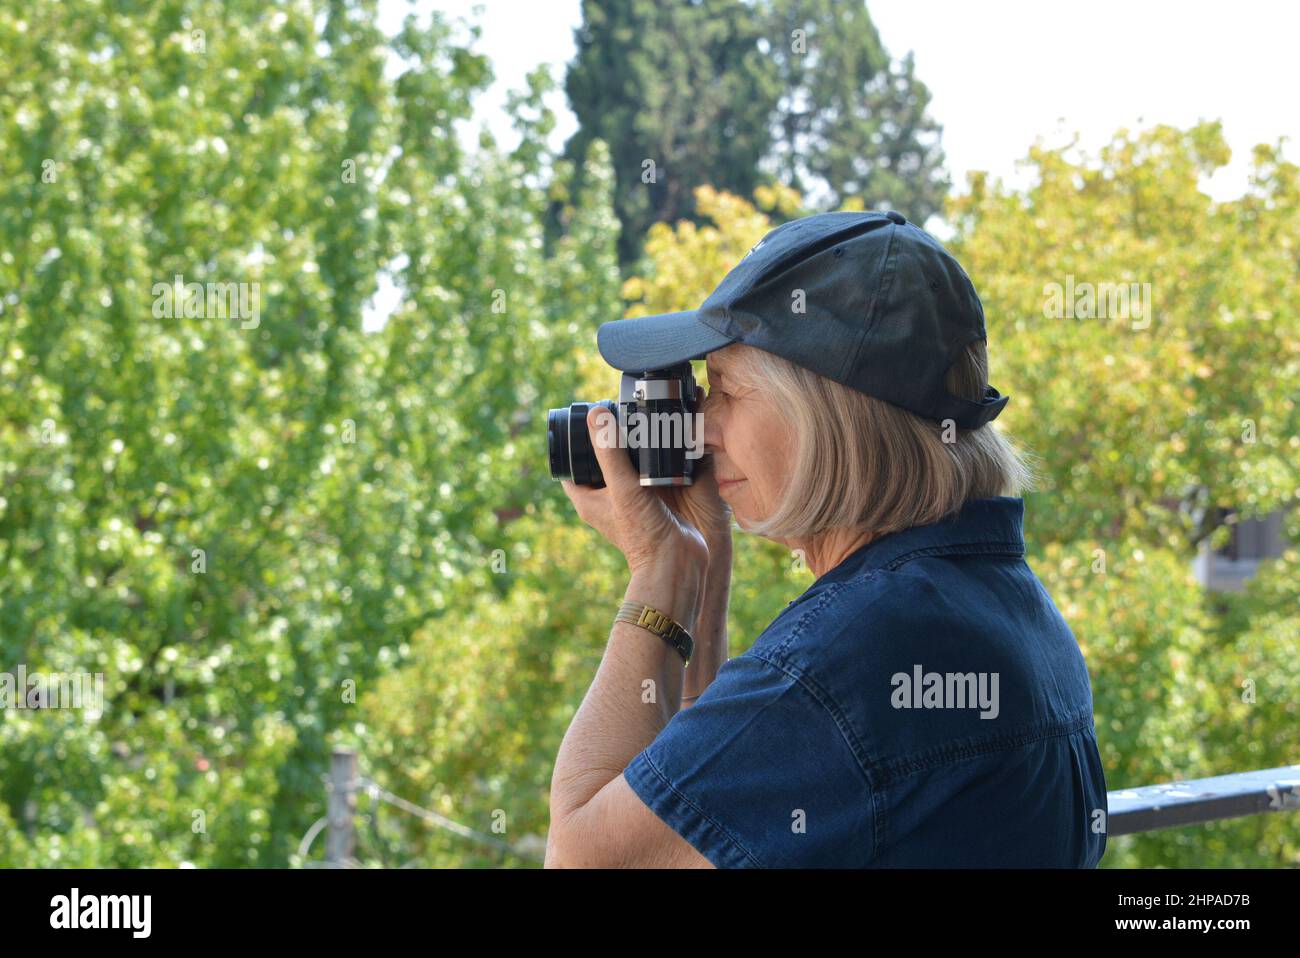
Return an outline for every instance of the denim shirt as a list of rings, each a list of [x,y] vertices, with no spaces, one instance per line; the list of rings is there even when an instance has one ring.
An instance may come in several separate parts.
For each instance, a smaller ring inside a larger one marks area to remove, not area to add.
[[[717,867],[1096,867],[1106,847],[1107,792],[1096,739],[1089,674],[1075,637],[1024,558],[1022,498],[969,500],[955,518],[890,534],[858,548],[786,607],[745,653],[726,662],[694,706],[679,711],[623,772],[628,783],[650,809]]]

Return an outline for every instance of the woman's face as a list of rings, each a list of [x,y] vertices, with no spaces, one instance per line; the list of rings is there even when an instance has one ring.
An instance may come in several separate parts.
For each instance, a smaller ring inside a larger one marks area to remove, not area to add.
[[[709,388],[702,410],[704,418],[704,453],[713,455],[720,496],[731,508],[741,528],[772,515],[780,501],[788,467],[788,450],[793,447],[787,426],[764,392],[741,382],[734,375],[737,364],[743,360],[738,351],[754,348],[739,343],[708,354],[706,360]]]

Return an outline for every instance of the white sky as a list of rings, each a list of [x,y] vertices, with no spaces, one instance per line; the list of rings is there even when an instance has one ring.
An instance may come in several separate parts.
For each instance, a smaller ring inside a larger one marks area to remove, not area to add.
[[[1221,119],[1234,154],[1231,169],[1209,186],[1213,195],[1225,197],[1241,193],[1251,146],[1287,135],[1287,155],[1294,159],[1300,131],[1300,50],[1300,5],[1280,0],[1217,0],[1090,0],[1086,4],[1024,0],[985,0],[977,4],[938,0],[870,0],[867,6],[891,55],[915,51],[918,75],[932,90],[931,114],[944,126],[943,143],[956,186],[964,186],[966,170],[979,169],[1018,183],[1016,163],[1038,136],[1058,144],[1077,131],[1085,148],[1095,150],[1119,127],[1163,122],[1185,127],[1202,118]],[[478,116],[507,147],[517,141],[504,113],[505,90],[522,88],[524,75],[539,62],[549,62],[562,82],[563,66],[573,55],[573,28],[580,23],[580,0],[479,0],[481,15],[474,14],[472,0],[380,0],[382,22],[394,26],[408,9],[437,9],[482,23],[483,31],[478,48],[489,56],[498,79],[478,104]],[[560,90],[551,99],[559,121],[552,138],[560,145],[577,125]],[[473,125],[461,131],[469,145],[474,139]]]

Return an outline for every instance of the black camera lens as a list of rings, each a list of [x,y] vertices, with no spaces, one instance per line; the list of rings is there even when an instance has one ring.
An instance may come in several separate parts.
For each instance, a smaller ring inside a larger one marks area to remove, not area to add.
[[[585,419],[593,405],[604,406],[617,416],[616,403],[612,400],[603,400],[596,403],[574,402],[567,408],[555,408],[548,412],[547,427],[548,451],[552,479],[571,480],[580,485],[604,486],[604,481]]]

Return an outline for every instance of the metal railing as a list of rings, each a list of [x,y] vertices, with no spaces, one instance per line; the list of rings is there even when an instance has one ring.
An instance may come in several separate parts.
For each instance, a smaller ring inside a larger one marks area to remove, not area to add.
[[[1184,826],[1263,813],[1300,809],[1300,764],[1199,779],[1180,781],[1108,792],[1107,834],[1113,836]]]

